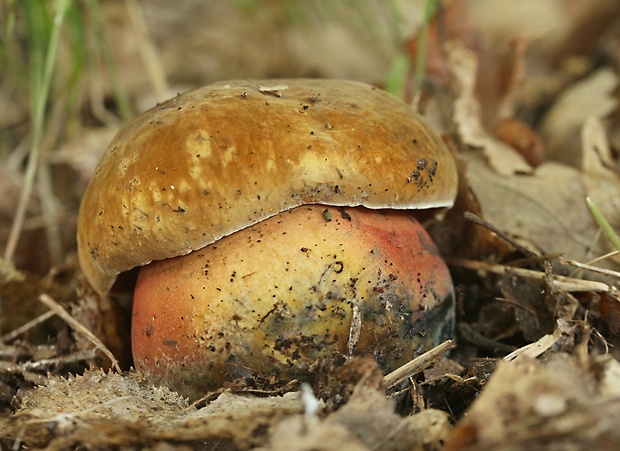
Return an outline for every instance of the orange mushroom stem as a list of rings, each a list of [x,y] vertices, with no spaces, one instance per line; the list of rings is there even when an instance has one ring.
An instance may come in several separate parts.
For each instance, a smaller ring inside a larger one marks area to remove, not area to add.
[[[359,207],[343,209],[316,205],[298,207],[256,224],[185,256],[155,262],[141,269],[134,297],[132,341],[135,365],[158,382],[184,388],[184,393],[194,398],[237,377],[268,376],[288,380],[303,377],[317,360],[372,353],[386,372],[407,362],[422,349],[428,349],[450,334],[452,325],[453,294],[450,274],[429,236],[409,212],[373,211]]]

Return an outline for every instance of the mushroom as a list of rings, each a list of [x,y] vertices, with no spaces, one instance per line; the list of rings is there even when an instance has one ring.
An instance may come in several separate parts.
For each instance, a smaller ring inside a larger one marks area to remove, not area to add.
[[[193,399],[238,377],[305,378],[317,360],[373,353],[384,371],[390,371],[453,334],[454,298],[451,277],[433,242],[412,213],[418,209],[451,207],[457,191],[456,163],[439,137],[405,104],[380,89],[355,81],[298,79],[260,81],[227,81],[189,91],[149,110],[119,131],[101,160],[83,198],[78,219],[78,255],[85,277],[96,291],[106,295],[119,273],[141,266],[135,289],[132,322],[132,349],[135,367],[157,384],[164,384]]]

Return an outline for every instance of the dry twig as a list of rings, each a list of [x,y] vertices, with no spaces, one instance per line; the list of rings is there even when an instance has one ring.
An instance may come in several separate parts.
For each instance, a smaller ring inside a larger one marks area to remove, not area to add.
[[[448,351],[456,346],[452,340],[447,340],[434,348],[413,359],[407,363],[383,377],[383,385],[387,388],[397,384],[430,366],[435,361]]]
[[[119,374],[122,373],[118,361],[111,352],[99,338],[95,336],[92,332],[76,320],[61,306],[48,295],[46,294],[41,294],[39,298],[40,301],[51,309],[69,325],[75,331],[82,334],[107,356],[110,360],[114,368]]]
[[[497,264],[490,264],[485,262],[458,258],[445,258],[449,264],[473,270],[490,272],[501,275],[513,274],[517,276],[542,281],[547,276],[544,272],[520,268]],[[557,289],[567,292],[606,292],[611,290],[610,286],[601,282],[586,280],[557,275],[553,275],[553,284]]]

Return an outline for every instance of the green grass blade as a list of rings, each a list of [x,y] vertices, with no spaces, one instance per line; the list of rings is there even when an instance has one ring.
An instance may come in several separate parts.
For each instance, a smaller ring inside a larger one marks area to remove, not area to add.
[[[45,55],[34,55],[37,60],[33,63],[42,73],[32,75],[31,80],[35,91],[32,92],[33,99],[32,104],[34,109],[33,114],[33,132],[32,143],[20,198],[4,252],[4,259],[8,261],[12,260],[18,243],[26,213],[28,203],[33,187],[41,151],[45,126],[45,113],[52,81],[53,71],[56,61],[63,21],[72,0],[56,0],[55,5],[56,6],[47,48]],[[43,10],[29,10],[37,21],[42,18],[38,15]],[[40,29],[33,29],[32,32],[38,34],[44,32]],[[26,2],[33,5],[39,2]],[[33,38],[39,40],[40,35]]]
[[[586,201],[588,206],[594,218],[616,249],[620,251],[620,238],[613,228],[609,223],[596,204],[587,196]]]

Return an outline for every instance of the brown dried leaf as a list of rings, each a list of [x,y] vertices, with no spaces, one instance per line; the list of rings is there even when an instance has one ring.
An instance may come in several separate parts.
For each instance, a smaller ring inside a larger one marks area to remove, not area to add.
[[[598,54],[604,46],[609,45],[615,40],[611,37],[617,33],[617,18],[620,11],[620,4],[612,0],[591,0],[587,1],[581,1],[561,2],[564,33],[562,39],[553,50],[552,58],[557,61],[579,55],[587,55]]]
[[[436,410],[428,410],[416,415],[406,418],[402,418],[395,413],[393,402],[385,397],[384,393],[363,387],[355,391],[350,401],[339,410],[330,415],[325,421],[326,424],[338,424],[343,426],[371,449],[391,450],[395,451],[417,449],[426,445],[424,449],[433,450],[440,449],[440,446],[446,438],[450,429],[448,415],[444,412]]]
[[[387,450],[417,450],[434,451],[441,450],[452,428],[448,414],[442,410],[432,409],[427,409],[408,417],[403,418],[395,429],[391,431],[382,444],[380,449]]]
[[[541,283],[536,281],[519,278],[511,275],[505,275],[500,282],[500,288],[503,296],[508,302],[506,307],[514,310],[514,314],[520,330],[527,341],[533,341],[538,339],[543,335],[552,331],[554,326],[553,312],[545,303],[545,291]]]
[[[428,25],[425,45],[426,57],[426,72],[436,84],[447,85],[449,81],[449,74],[450,70],[442,46],[443,40],[457,41],[474,51],[479,51],[481,38],[477,26],[470,16],[469,11],[470,6],[462,0],[454,0],[440,3],[442,10],[434,16]],[[418,52],[421,41],[418,32],[406,43],[410,62],[415,65],[418,58]]]
[[[520,153],[532,167],[540,166],[545,158],[545,152],[544,145],[536,133],[525,123],[513,117],[510,117],[499,121],[494,127],[493,132],[496,138],[509,145]]]
[[[336,450],[359,451],[367,451],[370,449],[356,438],[344,426],[337,424],[327,424],[319,421],[315,418],[310,418],[302,416],[295,416],[286,419],[276,426],[268,446],[263,448],[257,448],[257,451],[319,451]]]
[[[508,41],[519,35],[525,35],[537,39],[537,44],[534,50],[543,51],[550,45],[558,42],[565,34],[570,24],[565,14],[566,10],[566,0],[560,0],[521,0],[517,2],[499,2],[495,0],[477,0],[471,3],[470,11],[489,41],[493,43],[500,43]]]
[[[617,101],[612,94],[618,85],[618,77],[612,69],[604,68],[592,74],[583,80],[573,85],[560,95],[544,117],[541,128],[541,134],[546,144],[550,157],[576,167],[581,167],[581,142],[579,134],[585,122],[589,117],[602,118],[608,115],[616,109]]]
[[[479,68],[477,72],[477,79],[476,90],[478,99],[482,106],[481,120],[485,127],[491,127],[499,121],[515,117],[517,109],[521,106],[521,96],[526,75],[526,55],[531,39],[521,30],[519,34],[507,36],[508,41],[490,46],[478,54]]]
[[[558,353],[547,364],[525,357],[512,362],[501,362],[480,396],[473,404],[464,418],[456,426],[447,443],[446,450],[485,449],[507,449],[514,450],[545,449],[553,443],[553,449],[614,449],[620,446],[620,431],[617,427],[617,419],[620,414],[620,399],[618,395],[618,362],[610,359],[598,363],[591,359],[587,365],[582,365],[577,358]]]
[[[460,136],[464,143],[475,148],[481,148],[490,165],[497,173],[505,176],[517,173],[531,173],[531,167],[523,157],[512,148],[494,137],[485,130],[482,124],[480,103],[476,97],[475,88],[478,61],[475,53],[458,43],[450,42],[446,47],[456,91],[458,97],[454,103],[453,119],[457,127]]]
[[[394,411],[394,405],[383,393],[364,386],[359,386],[348,403],[321,421],[316,418],[298,415],[282,422],[275,428],[269,446],[265,449],[298,451],[305,450],[338,450],[345,449],[354,451],[379,449],[389,451],[403,451],[415,449],[439,450],[448,435],[450,428],[448,415],[442,411],[430,409],[409,417],[401,418]]]
[[[524,237],[550,253],[558,252],[569,258],[579,261],[588,261],[591,255],[603,255],[602,249],[594,247],[597,228],[585,203],[586,193],[582,185],[580,171],[557,162],[547,162],[540,166],[530,175],[503,176],[491,170],[479,156],[471,152],[463,155],[468,161],[468,169],[467,176],[471,186],[480,203],[485,219],[498,228],[518,236]]]
[[[455,257],[480,259],[490,258],[494,260],[502,259],[500,257],[515,250],[486,227],[481,227],[466,218],[466,212],[482,217],[481,205],[471,186],[467,173],[469,172],[468,164],[464,158],[456,157],[459,179],[458,193],[453,208],[447,211],[443,220],[424,224],[429,232],[430,232],[442,255]]]
[[[620,231],[620,175],[614,169],[614,164],[605,130],[599,119],[595,117],[588,117],[585,122],[582,129],[582,180],[587,194],[597,206],[615,230]]]

